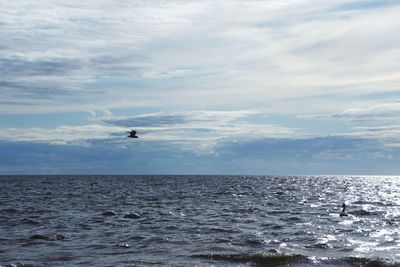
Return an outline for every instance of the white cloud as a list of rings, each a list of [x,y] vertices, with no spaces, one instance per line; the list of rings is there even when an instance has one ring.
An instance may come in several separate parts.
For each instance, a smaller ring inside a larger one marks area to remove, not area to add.
[[[61,144],[69,144],[71,143],[85,145],[85,140],[108,139],[115,143],[123,143],[129,141],[126,137],[126,131],[130,129],[134,129],[138,131],[139,139],[134,141],[142,142],[157,142],[161,141],[165,142],[174,143],[186,149],[204,152],[212,152],[214,146],[219,142],[239,140],[254,140],[266,138],[291,138],[301,136],[293,129],[272,124],[252,122],[250,117],[258,113],[250,110],[245,110],[241,111],[200,111],[164,113],[154,113],[128,117],[109,116],[103,117],[92,117],[97,122],[103,121],[113,126],[97,124],[74,126],[61,126],[49,129],[43,128],[2,128],[0,134],[0,140],[17,141],[42,142]]]
[[[199,111],[143,114],[142,115],[126,117],[109,117],[103,118],[104,122],[114,125],[137,129],[142,137],[142,141],[165,141],[180,144],[188,149],[200,151],[212,151],[214,146],[219,142],[245,139],[250,140],[265,138],[285,138],[299,136],[294,129],[272,124],[260,123],[251,122],[250,116],[258,114],[256,111],[248,110],[243,110],[239,111]]]
[[[342,112],[334,115],[334,117],[339,118],[357,119],[364,120],[378,120],[384,119],[388,120],[397,119],[400,117],[400,103],[397,102],[393,103],[388,103],[370,106],[365,108],[353,108],[345,110]]]
[[[112,134],[120,133],[126,129],[119,127],[114,127],[98,125],[92,124],[94,125],[72,126],[60,126],[52,129],[40,128],[2,128],[0,134],[0,140],[18,141],[41,142],[45,142],[55,144],[66,144],[70,142],[81,142],[88,139],[105,139],[112,138]],[[125,136],[122,133],[121,136]]]
[[[323,105],[305,98],[323,94],[346,96],[356,94],[396,91],[400,83],[400,63],[399,35],[393,34],[400,26],[398,15],[400,7],[394,3],[374,8],[364,8],[361,1],[187,1],[86,1],[44,0],[34,2],[23,0],[2,2],[0,18],[2,43],[0,53],[0,59],[17,60],[26,63],[2,79],[3,100],[7,100],[9,104],[18,99],[29,100],[34,103],[33,95],[47,96],[50,102],[46,105],[37,105],[28,109],[33,112],[56,111],[62,103],[64,110],[76,110],[79,106],[74,105],[79,96],[82,100],[82,109],[87,110],[89,106],[116,108],[115,102],[120,102],[119,90],[111,86],[100,91],[105,97],[96,95],[99,91],[88,89],[85,85],[101,83],[101,77],[127,77],[133,80],[145,79],[150,83],[151,91],[147,91],[133,82],[125,87],[135,89],[135,93],[123,95],[127,102],[148,102],[151,98],[154,106],[164,109],[209,109],[266,108],[277,113],[298,113],[301,106],[317,113],[343,109],[345,105],[354,105],[354,99],[345,97],[340,105],[327,95]],[[29,69],[38,69],[41,62],[66,62],[64,73],[49,72],[33,76]],[[2,112],[12,113],[14,106],[0,104]],[[350,9],[343,6],[349,3],[354,5]]]

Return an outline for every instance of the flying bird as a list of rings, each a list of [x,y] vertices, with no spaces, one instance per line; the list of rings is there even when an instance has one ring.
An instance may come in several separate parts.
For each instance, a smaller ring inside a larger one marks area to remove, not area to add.
[[[131,132],[126,132],[130,134],[126,137],[131,138],[138,138],[137,134],[136,136],[137,131],[133,130],[129,131]]]

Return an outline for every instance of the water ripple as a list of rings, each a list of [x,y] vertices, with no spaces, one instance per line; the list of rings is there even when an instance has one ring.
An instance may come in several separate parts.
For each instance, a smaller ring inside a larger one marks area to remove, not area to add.
[[[109,266],[122,265],[145,266],[186,265],[211,266],[220,265],[229,266],[248,265],[277,266],[281,265],[300,266],[400,266],[400,177],[324,176],[295,176],[285,177],[263,176],[28,176],[1,176],[0,199],[0,266],[46,266],[53,265],[88,266]],[[339,217],[341,205],[346,202],[348,217]]]

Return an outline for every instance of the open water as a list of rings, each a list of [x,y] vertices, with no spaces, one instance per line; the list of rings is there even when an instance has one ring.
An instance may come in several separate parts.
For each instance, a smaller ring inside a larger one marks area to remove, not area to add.
[[[311,266],[400,266],[400,177],[360,177],[292,176],[288,177],[260,176],[0,176],[0,266],[296,266],[300,267]],[[348,217],[338,217],[344,201],[347,205]]]

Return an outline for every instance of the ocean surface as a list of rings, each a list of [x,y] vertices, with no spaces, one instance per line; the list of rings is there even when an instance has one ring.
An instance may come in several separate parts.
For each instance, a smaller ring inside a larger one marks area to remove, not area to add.
[[[0,266],[300,266],[400,266],[400,177],[313,176],[85,176],[0,176]],[[343,201],[347,206],[348,217],[339,217]]]

